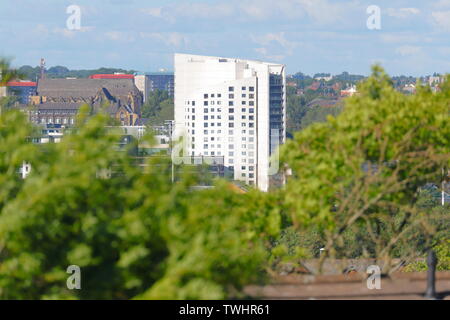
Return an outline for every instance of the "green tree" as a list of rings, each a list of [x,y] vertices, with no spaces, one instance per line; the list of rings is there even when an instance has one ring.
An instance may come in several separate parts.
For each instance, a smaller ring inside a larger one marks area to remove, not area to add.
[[[432,224],[432,213],[417,206],[419,189],[429,182],[439,182],[441,178],[441,168],[449,165],[450,159],[450,81],[446,82],[440,93],[434,94],[426,87],[420,87],[416,95],[407,97],[393,89],[391,81],[381,68],[375,66],[372,76],[359,87],[360,95],[348,99],[343,112],[337,117],[330,116],[326,123],[315,124],[296,134],[294,139],[282,147],[282,158],[293,172],[284,191],[285,204],[292,218],[293,224],[299,231],[316,225],[326,241],[324,257],[347,258],[355,249],[348,245],[348,241],[358,242],[361,257],[369,257],[387,261],[384,272],[393,270],[392,258],[412,259],[428,248],[449,238],[448,230],[440,233]]]
[[[174,102],[172,98],[170,98],[167,91],[156,90],[153,92],[151,92],[146,102],[143,106],[141,112],[143,117],[149,119],[149,124],[154,125],[163,125],[165,120],[174,120]]]
[[[158,157],[148,160],[143,168],[134,165],[135,161],[127,152],[116,152],[120,135],[105,128],[110,118],[103,112],[90,117],[88,107],[81,110],[76,127],[57,144],[35,145],[26,141],[35,134],[24,116],[17,111],[8,111],[0,116],[0,182],[2,186],[0,194],[0,299],[126,299],[130,298],[191,299],[224,298],[236,294],[243,285],[257,281],[263,275],[268,253],[265,249],[270,237],[275,236],[279,228],[279,215],[272,202],[259,192],[253,191],[243,195],[231,189],[228,183],[220,182],[212,190],[198,191],[192,188],[196,183],[196,178],[188,174],[173,185],[170,180],[170,162]],[[66,267],[77,264],[81,269],[81,290],[68,290],[66,286]],[[31,164],[31,173],[24,181],[17,172],[24,161]]]

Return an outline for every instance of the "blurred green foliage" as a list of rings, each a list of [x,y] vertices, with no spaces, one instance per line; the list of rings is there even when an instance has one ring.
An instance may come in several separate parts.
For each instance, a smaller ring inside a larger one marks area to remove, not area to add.
[[[227,183],[219,183],[214,190],[194,191],[190,188],[196,184],[195,177],[187,176],[175,184],[170,183],[170,163],[148,161],[146,172],[133,165],[133,159],[125,152],[116,152],[117,135],[105,129],[109,117],[103,113],[90,117],[87,109],[79,115],[77,127],[58,144],[35,145],[27,142],[27,138],[33,135],[33,129],[22,114],[12,111],[2,113],[0,120],[0,182],[2,186],[0,194],[0,298],[7,299],[126,299],[130,298],[185,299],[226,298],[247,283],[258,281],[263,274],[264,262],[267,258],[266,241],[279,230],[279,214],[267,198],[255,191],[243,195],[231,189]],[[66,268],[70,265],[81,266],[82,290],[71,290],[66,289]],[[17,170],[24,160],[32,165],[31,174],[24,180],[20,179]]]
[[[91,115],[88,108],[81,108],[76,127],[65,135],[61,143],[37,145],[28,142],[37,132],[22,113],[12,110],[1,112],[0,122],[0,299],[220,299],[239,296],[240,289],[247,284],[263,281],[279,264],[309,258],[318,258],[320,248],[327,248],[321,257],[355,258],[372,257],[383,259],[397,257],[407,261],[421,255],[428,247],[436,247],[444,264],[448,256],[449,216],[448,207],[434,208],[419,190],[427,182],[440,182],[441,168],[450,165],[450,82],[443,86],[440,93],[434,94],[426,87],[419,89],[417,95],[405,96],[394,90],[389,79],[380,68],[375,68],[373,76],[359,88],[360,95],[350,98],[341,114],[299,132],[281,150],[282,160],[292,171],[285,188],[265,194],[249,187],[248,192],[240,192],[226,181],[217,181],[214,188],[200,191],[194,188],[202,178],[187,172],[171,184],[171,160],[159,157],[149,158],[143,166],[138,166],[129,152],[117,152],[120,134],[106,128],[112,122],[104,112]],[[81,290],[68,290],[66,268],[71,265],[81,266]],[[31,174],[22,180],[18,171],[24,162],[31,164]]]
[[[418,206],[420,188],[430,182],[440,184],[442,168],[450,166],[450,81],[446,82],[438,93],[432,93],[429,87],[419,86],[417,94],[412,96],[403,95],[393,88],[392,82],[380,67],[374,67],[373,76],[359,86],[360,94],[348,99],[342,113],[336,117],[329,116],[327,123],[316,123],[299,132],[281,148],[282,161],[288,165],[292,172],[284,191],[284,203],[294,226],[300,231],[313,227],[318,229],[324,239],[326,256],[335,258],[362,257],[375,257],[379,259],[390,259],[394,257],[407,259],[449,237],[449,229],[439,231],[433,221],[433,212]],[[440,218],[449,219],[449,211]],[[420,243],[413,240],[420,239]]]

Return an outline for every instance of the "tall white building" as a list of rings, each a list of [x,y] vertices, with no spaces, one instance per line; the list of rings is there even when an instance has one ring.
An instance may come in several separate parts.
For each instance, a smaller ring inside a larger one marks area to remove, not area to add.
[[[277,158],[270,163],[270,158],[279,145],[286,141],[286,115],[285,70],[284,65],[247,60],[182,54],[175,54],[175,137],[183,136],[186,156],[223,156],[226,166],[234,171],[234,179],[243,181],[251,185],[256,185],[260,190],[267,191],[272,179],[278,171]]]

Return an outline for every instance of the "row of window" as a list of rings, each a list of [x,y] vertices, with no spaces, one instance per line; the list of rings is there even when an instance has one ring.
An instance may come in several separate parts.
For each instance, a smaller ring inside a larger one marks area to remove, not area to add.
[[[54,118],[56,119],[50,118],[41,118],[40,121],[40,123],[45,124],[54,124],[52,123],[59,124],[74,124],[74,120],[73,118],[67,119],[69,118]]]
[[[250,92],[254,92],[255,90],[256,89],[252,86],[251,86],[248,88]],[[229,92],[234,92],[234,87],[232,86],[229,87]],[[244,86],[242,86],[241,89],[242,91],[246,91],[247,88]]]

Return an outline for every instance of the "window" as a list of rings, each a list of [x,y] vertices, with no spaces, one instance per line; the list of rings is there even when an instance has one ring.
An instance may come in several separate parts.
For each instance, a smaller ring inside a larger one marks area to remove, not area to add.
[[[246,173],[242,173],[241,175],[242,177],[246,177]]]
[[[229,92],[234,92],[234,87],[229,87]]]
[[[254,166],[249,166],[249,171],[254,171]]]
[[[234,102],[233,101],[229,101],[229,106],[234,106]]]
[[[241,117],[242,120],[245,120],[246,118],[245,114],[244,116],[243,114]]]
[[[241,166],[241,170],[246,170],[246,166]]]
[[[234,133],[234,131],[233,130],[229,130],[228,133],[229,135],[233,135]]]
[[[249,106],[254,106],[254,101],[249,101]]]
[[[208,106],[208,101],[204,101],[204,106]]]
[[[228,162],[229,164],[233,164],[234,162],[234,160],[233,159],[229,159]]]
[[[229,123],[229,128],[234,128],[234,123]]]
[[[234,94],[229,94],[229,99],[234,99]]]
[[[246,111],[246,108],[242,108],[241,111],[243,113],[247,112]]]
[[[249,178],[254,178],[254,174],[253,173],[249,173]]]
[[[250,130],[249,134],[252,135],[254,135],[254,130]]]
[[[254,113],[254,108],[250,108],[249,111],[249,113]]]
[[[192,120],[195,120],[195,115],[192,115]]]
[[[249,99],[254,99],[254,94],[250,94],[249,97]]]
[[[254,120],[254,116],[252,114],[250,117],[249,115],[249,120],[253,121]]]
[[[244,85],[242,88],[242,91],[245,91],[246,89],[246,87]]]
[[[215,94],[211,94],[211,98],[214,98],[215,96]]]
[[[249,123],[249,127],[252,128],[254,128],[254,123]]]
[[[208,98],[208,94],[204,94],[204,99],[207,99]]]
[[[233,150],[234,149],[234,145],[233,144],[229,144],[228,149]]]
[[[208,137],[204,137],[204,142],[208,142]]]
[[[206,108],[204,108],[204,113],[208,113],[208,109]]]
[[[242,105],[246,105],[246,101],[242,101]]]
[[[217,93],[217,97],[220,98],[221,96],[220,92],[218,95]]]
[[[249,89],[250,92],[254,92],[254,87],[250,86]]]
[[[203,148],[206,149],[208,149],[208,144],[204,144]]]
[[[246,98],[246,94],[244,94],[246,93],[242,94],[242,98]]]
[[[192,127],[195,127],[195,123],[192,123]]]
[[[204,123],[204,127],[208,127],[208,123]]]
[[[254,150],[254,144],[249,144],[249,148],[250,150]]]
[[[234,113],[234,108],[231,108],[227,111],[229,111],[229,113]]]
[[[217,123],[217,126],[220,127],[221,127],[221,123]]]
[[[192,106],[195,106],[195,101],[192,101]]]
[[[234,120],[234,115],[229,115],[229,120]]]
[[[233,157],[234,156],[234,152],[230,152],[229,151],[228,156]]]
[[[208,134],[208,130],[204,130],[204,134],[207,135]]]
[[[204,120],[208,120],[208,116],[204,116]]]

